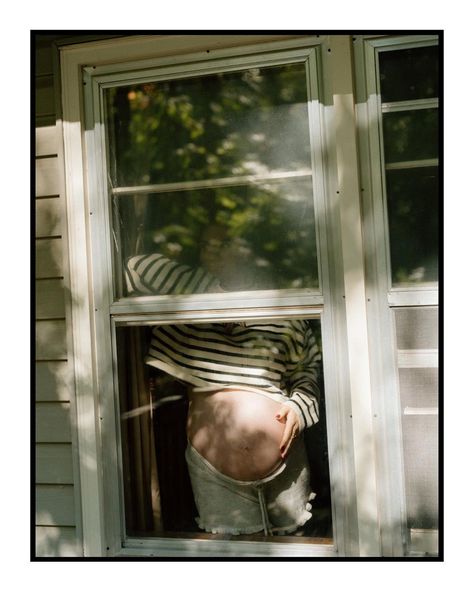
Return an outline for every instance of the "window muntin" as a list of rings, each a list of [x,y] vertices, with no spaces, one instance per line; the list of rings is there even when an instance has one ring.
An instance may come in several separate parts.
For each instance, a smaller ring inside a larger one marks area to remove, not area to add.
[[[438,278],[438,157],[439,153],[438,138],[438,66],[439,54],[437,45],[424,47],[390,50],[380,50],[378,54],[379,90],[382,102],[381,107],[383,146],[385,170],[384,179],[388,224],[389,255],[392,287],[412,286],[436,283]]]
[[[202,246],[207,242],[206,228],[219,226],[226,240],[214,245],[217,255],[226,260],[227,275],[236,280],[199,290],[208,292],[262,290],[317,290],[319,286],[308,104],[308,85],[305,62],[277,66],[243,69],[239,71],[107,88],[105,92],[109,186],[112,203],[113,246],[115,258],[115,291],[119,299],[132,294],[123,279],[123,272],[130,257],[145,253],[160,253],[177,264],[195,269],[203,262]],[[146,294],[181,294],[183,282],[168,286],[156,281]],[[227,259],[229,243],[235,255]]]

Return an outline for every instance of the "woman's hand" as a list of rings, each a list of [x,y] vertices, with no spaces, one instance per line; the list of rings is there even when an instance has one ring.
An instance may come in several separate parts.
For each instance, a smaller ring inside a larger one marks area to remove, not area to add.
[[[280,443],[280,451],[282,458],[286,457],[294,439],[299,435],[299,423],[297,415],[295,411],[286,405],[283,405],[275,416],[280,423],[285,423],[285,427],[281,442]]]

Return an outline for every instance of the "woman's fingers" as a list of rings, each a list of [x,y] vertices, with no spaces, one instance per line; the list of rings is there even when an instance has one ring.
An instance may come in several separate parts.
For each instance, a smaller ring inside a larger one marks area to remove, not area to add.
[[[297,437],[299,430],[299,423],[295,412],[287,407],[280,410],[276,416],[279,421],[285,421],[285,427],[281,442],[280,443],[280,451],[282,458],[287,455],[293,441]]]
[[[282,405],[275,416],[278,421],[282,422],[286,422],[286,418],[290,411],[292,411],[288,406],[284,405]]]

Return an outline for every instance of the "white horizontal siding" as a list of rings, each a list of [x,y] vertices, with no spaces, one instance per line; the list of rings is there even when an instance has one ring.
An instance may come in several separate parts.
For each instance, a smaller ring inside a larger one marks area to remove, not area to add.
[[[58,147],[57,130],[55,124],[50,126],[40,127],[36,127],[35,140],[35,151],[36,157],[49,156],[53,155],[56,156],[58,152]]]
[[[36,404],[36,443],[71,443],[71,437],[70,403],[57,403],[53,402],[49,403],[44,402],[40,402]]]
[[[72,378],[70,367],[67,361],[45,361],[36,363],[36,374],[35,378],[36,384],[36,402],[68,402],[72,396],[71,389]]]
[[[49,75],[53,75],[53,54],[50,41],[46,41],[38,40],[36,45],[35,58],[35,73],[37,77],[42,76]]]
[[[36,78],[35,91],[35,105],[36,115],[39,117],[43,117],[46,115],[54,115],[55,113],[54,79],[52,74],[50,75],[41,75]]]
[[[65,299],[63,279],[45,279],[36,281],[35,291],[36,295],[36,319],[40,320],[65,318]]]
[[[46,321],[36,321],[36,360],[67,360],[66,325],[65,320],[48,320]]]
[[[36,239],[36,243],[35,247],[36,251],[36,269],[35,271],[37,279],[44,278],[59,278],[63,276],[63,246],[61,236],[49,239]]]
[[[35,230],[37,238],[46,238],[52,236],[59,236],[62,231],[61,222],[62,224],[61,213],[61,202],[60,198],[55,196],[36,200],[35,205],[35,222],[36,226]]]
[[[72,527],[44,526],[38,526],[36,529],[36,555],[40,557],[75,557],[83,555],[81,546],[76,528]]]
[[[59,173],[59,159],[55,156],[42,158],[36,160],[36,176],[35,193],[36,197],[59,195],[61,190],[61,181]]]
[[[64,218],[63,164],[59,130],[57,124],[53,55],[50,44],[42,43],[36,51],[36,133],[35,226],[36,248],[35,268],[36,368],[35,380],[36,388],[35,436],[36,442],[36,552],[38,556],[82,556],[82,548],[78,504],[75,488],[77,484],[71,415],[74,399],[73,384],[68,354],[67,288],[64,282],[64,255],[66,244],[63,236]]]
[[[71,485],[74,483],[73,472],[72,449],[71,443],[61,444],[39,443],[36,447],[36,484],[52,484]]]
[[[74,526],[75,522],[74,493],[72,485],[36,485],[36,525],[41,526]]]

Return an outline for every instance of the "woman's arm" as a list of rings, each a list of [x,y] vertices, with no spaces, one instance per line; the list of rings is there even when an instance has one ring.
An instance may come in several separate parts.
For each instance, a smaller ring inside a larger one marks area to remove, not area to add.
[[[209,292],[218,290],[219,283],[216,277],[206,271],[201,267],[194,268],[174,261],[161,254],[140,255],[134,256],[128,259],[125,266],[125,276],[128,295],[153,295],[176,294],[187,294]]]
[[[283,457],[287,454],[293,440],[302,431],[318,422],[319,418],[319,405],[320,393],[317,381],[318,374],[317,369],[320,362],[320,352],[310,326],[304,321],[298,321],[294,323],[295,331],[295,346],[289,354],[288,370],[284,377],[289,398],[276,415],[277,420],[286,424],[280,447]]]

